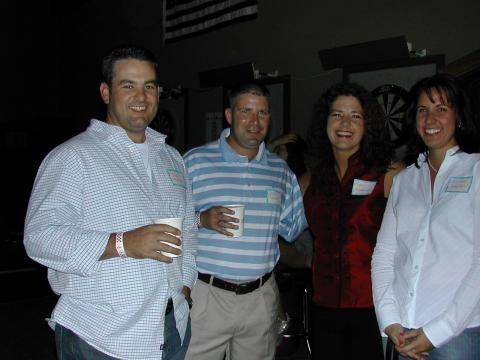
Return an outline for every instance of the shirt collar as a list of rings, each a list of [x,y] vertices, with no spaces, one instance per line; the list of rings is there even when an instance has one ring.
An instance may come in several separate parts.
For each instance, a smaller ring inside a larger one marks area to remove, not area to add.
[[[89,130],[97,132],[105,136],[105,140],[113,140],[129,142],[133,142],[128,136],[126,132],[122,127],[115,125],[110,124],[96,119],[92,119],[90,123]],[[160,133],[148,127],[145,132],[146,138],[147,143],[157,144],[158,143],[165,143],[166,135]]]
[[[458,145],[456,145],[446,151],[446,154],[445,159],[448,155],[450,157],[455,155],[459,153],[460,151],[460,149]],[[427,152],[419,154],[417,163],[423,162],[426,162],[427,160],[428,153]]]
[[[460,149],[458,145],[457,145],[453,147],[448,150],[447,149],[446,155],[451,156],[452,156],[458,153]]]
[[[221,132],[219,139],[219,146],[223,157],[226,162],[233,162],[248,163],[249,161],[248,157],[243,155],[238,154],[227,142],[227,138],[230,134],[230,128],[226,128]],[[259,162],[266,165],[267,160],[266,155],[265,146],[264,142],[262,142],[255,158],[250,161],[253,162]]]
[[[355,153],[348,158],[348,165],[349,167],[353,165],[357,165],[357,164],[361,163],[361,154],[360,150],[357,150]]]

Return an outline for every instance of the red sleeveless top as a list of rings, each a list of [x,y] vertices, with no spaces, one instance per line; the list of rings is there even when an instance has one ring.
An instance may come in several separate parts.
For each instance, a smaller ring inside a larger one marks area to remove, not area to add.
[[[314,237],[314,250],[312,270],[313,274],[313,301],[320,306],[336,308],[351,308],[372,307],[371,258],[382,219],[386,203],[384,195],[384,175],[373,168],[365,168],[358,153],[350,157],[347,172],[340,183],[332,168],[332,185],[326,185],[319,188],[315,186],[316,182],[313,175],[304,198],[305,210],[310,229]]]

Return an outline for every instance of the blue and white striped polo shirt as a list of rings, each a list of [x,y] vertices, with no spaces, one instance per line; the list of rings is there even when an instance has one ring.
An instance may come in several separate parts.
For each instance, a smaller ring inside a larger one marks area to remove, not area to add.
[[[278,235],[291,242],[307,227],[301,192],[295,176],[282,159],[266,150],[263,143],[255,159],[249,161],[247,157],[239,155],[231,148],[226,139],[230,133],[230,129],[225,129],[218,140],[191,150],[184,155],[188,175],[191,181],[196,211],[204,211],[214,206],[240,203],[245,205],[244,230],[242,237],[229,237],[207,228],[200,228],[198,235],[197,267],[199,272],[211,274],[226,280],[247,281],[258,278],[268,272],[272,271],[279,257]]]

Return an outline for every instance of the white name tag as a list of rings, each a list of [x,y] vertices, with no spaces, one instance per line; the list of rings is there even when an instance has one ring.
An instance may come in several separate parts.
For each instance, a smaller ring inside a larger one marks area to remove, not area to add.
[[[173,184],[184,188],[186,187],[184,178],[183,173],[173,169],[169,169],[168,171],[167,169],[170,178]]]
[[[469,192],[472,182],[473,178],[474,177],[471,176],[467,177],[453,177],[449,178],[445,191],[446,192],[467,193]]]
[[[352,195],[361,196],[365,196],[371,194],[374,188],[377,183],[376,181],[369,181],[357,179],[354,179],[354,182],[352,188]]]
[[[272,204],[279,205],[281,204],[281,195],[279,192],[271,190],[270,190],[268,191],[267,192],[267,201]]]

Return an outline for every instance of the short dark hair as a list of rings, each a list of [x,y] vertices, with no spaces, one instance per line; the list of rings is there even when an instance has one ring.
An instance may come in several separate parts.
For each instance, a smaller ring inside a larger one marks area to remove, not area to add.
[[[254,83],[248,82],[250,83],[241,83],[234,86],[228,91],[228,105],[231,109],[233,107],[237,97],[244,94],[251,94],[259,96],[263,96],[267,98],[267,101],[270,109],[271,95],[269,91],[266,86],[258,83]]]
[[[359,84],[347,82],[341,82],[330,87],[323,93],[315,106],[313,118],[308,130],[307,141],[307,154],[306,159],[308,168],[312,174],[316,174],[323,184],[332,181],[325,174],[331,173],[335,165],[335,161],[331,144],[327,134],[327,123],[333,102],[340,96],[354,96],[360,103],[364,113],[364,135],[361,141],[360,148],[360,152],[362,159],[367,166],[373,166],[380,172],[386,172],[391,162],[393,154],[393,148],[387,135],[384,117],[382,110],[377,100],[373,97],[369,91]]]
[[[111,49],[104,57],[102,61],[102,81],[105,82],[108,86],[112,86],[113,74],[113,69],[115,62],[120,60],[127,59],[134,59],[151,62],[155,66],[156,78],[157,76],[158,63],[154,54],[149,50],[140,46],[136,45],[122,45]]]
[[[424,93],[433,101],[432,92],[437,91],[442,97],[441,101],[446,103],[455,110],[456,125],[455,128],[455,139],[461,151],[468,153],[478,152],[480,143],[479,130],[474,122],[468,97],[463,84],[459,79],[452,75],[445,73],[439,73],[432,76],[421,79],[413,85],[410,91],[411,99],[407,111],[405,124],[409,135],[407,143],[408,147],[408,152],[405,161],[408,165],[414,163],[418,166],[417,160],[420,153],[428,154],[428,149],[419,135],[416,128],[416,117],[418,102],[421,94]]]

